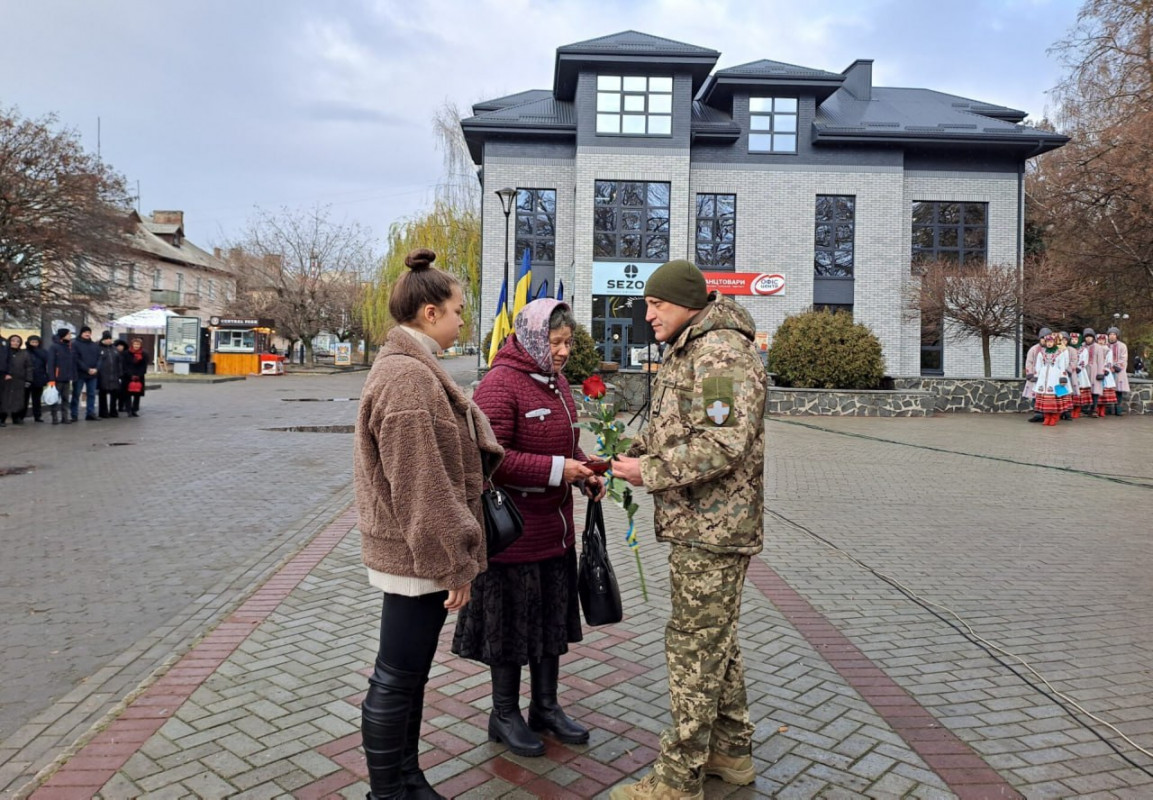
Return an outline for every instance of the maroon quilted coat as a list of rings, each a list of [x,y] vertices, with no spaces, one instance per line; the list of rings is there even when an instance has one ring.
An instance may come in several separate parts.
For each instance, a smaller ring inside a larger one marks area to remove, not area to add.
[[[499,351],[490,370],[480,382],[473,399],[488,418],[498,441],[505,448],[505,456],[493,480],[508,491],[524,518],[524,534],[512,546],[490,560],[495,563],[527,563],[558,557],[574,546],[573,491],[568,485],[548,486],[556,456],[586,460],[578,445],[579,429],[572,428],[578,417],[571,391],[563,375],[544,375],[513,334]]]

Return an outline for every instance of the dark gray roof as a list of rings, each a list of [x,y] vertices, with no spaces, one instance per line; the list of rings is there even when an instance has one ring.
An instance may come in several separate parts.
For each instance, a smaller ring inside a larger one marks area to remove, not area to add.
[[[691,75],[694,93],[698,90],[713,68],[720,53],[714,50],[631,30],[559,47],[556,52],[553,93],[559,100],[568,101],[574,99],[578,75],[582,68],[591,68],[612,73],[636,74],[686,72]]]
[[[764,59],[720,70],[708,77],[698,95],[701,100],[720,107],[731,108],[731,100],[734,88],[775,91],[802,91],[816,96],[819,103],[842,86],[845,79],[844,74]]]
[[[1009,118],[1024,118],[1024,112],[925,89],[873,87],[871,100],[858,100],[845,90],[838,91],[818,107],[813,127],[815,142],[830,143],[875,140],[934,143],[956,142],[983,143],[1019,142],[1043,152],[1057,148],[1067,141],[1068,137],[1005,121]],[[999,117],[984,115],[985,109]]]
[[[693,140],[728,141],[734,141],[740,136],[741,130],[739,125],[733,121],[729,114],[695,100],[692,104],[691,125],[691,132]]]
[[[720,70],[714,74],[718,77],[732,76],[749,77],[788,77],[843,81],[843,74],[770,60],[763,59]]]
[[[717,51],[632,30],[625,31],[559,47],[558,54],[626,54],[651,53],[655,55],[674,55],[711,56],[715,59],[721,55]]]
[[[483,101],[472,106],[473,115],[478,115],[483,113],[552,97],[552,90],[543,89],[525,91],[499,98]]]
[[[464,119],[460,123],[475,164],[481,164],[481,146],[487,134],[517,134],[538,137],[554,137],[575,138],[576,128],[576,113],[573,103],[556,100],[550,92],[543,92],[543,97],[481,113]],[[522,94],[530,97],[539,96],[541,92],[534,90]],[[475,110],[494,101],[488,101],[475,107]]]

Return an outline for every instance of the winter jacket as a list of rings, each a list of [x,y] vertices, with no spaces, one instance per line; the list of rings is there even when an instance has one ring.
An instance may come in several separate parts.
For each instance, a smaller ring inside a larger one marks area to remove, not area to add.
[[[98,342],[78,337],[72,342],[72,347],[75,358],[78,378],[84,378],[88,376],[88,370],[97,369],[100,355],[100,346]]]
[[[644,488],[653,495],[657,539],[711,551],[755,555],[763,547],[764,422],[768,377],[754,343],[755,325],[748,311],[729,298],[713,291],[705,308],[669,345],[653,386],[650,422],[628,451],[630,456],[639,456]]]
[[[1035,385],[1035,390],[1038,395],[1053,395],[1057,386],[1064,382],[1068,386],[1068,350],[1055,349],[1052,353],[1043,350],[1035,362],[1035,373],[1038,379]]]
[[[10,354],[9,345],[5,340],[0,343],[0,376],[7,374],[9,368]]]
[[[1035,381],[1031,379],[1036,377],[1036,362],[1039,355],[1044,349],[1041,344],[1037,343],[1032,346],[1027,352],[1024,367],[1024,371],[1026,380],[1023,388],[1022,397],[1026,399],[1031,399],[1035,397]]]
[[[32,378],[32,367],[31,360],[26,350],[22,349],[10,352],[8,366],[7,378],[0,376],[0,412],[8,414],[14,414],[22,411],[25,407],[25,384],[30,382]]]
[[[49,382],[47,362],[48,364],[48,353],[42,345],[35,347],[26,347],[32,366],[32,382],[33,386],[39,388],[44,386]]]
[[[354,485],[359,513],[363,562],[372,570],[388,575],[435,580],[443,589],[460,589],[487,567],[480,497],[483,487],[482,450],[494,468],[503,453],[486,418],[416,339],[399,328],[391,330],[373,365],[361,393],[354,443]]]
[[[1115,368],[1116,390],[1123,393],[1130,391],[1130,385],[1128,375],[1128,352],[1126,344],[1118,339],[1117,341],[1109,345],[1111,361]]]
[[[148,375],[148,369],[152,364],[152,356],[148,355],[148,350],[140,350],[141,360],[137,361],[134,353],[126,349],[120,356],[120,374],[122,386],[127,386],[130,378],[140,378],[143,382],[144,376]]]
[[[545,375],[513,334],[502,347],[475,392],[474,400],[489,419],[497,439],[505,450],[505,457],[492,480],[508,490],[524,520],[524,532],[521,538],[492,560],[498,563],[528,563],[561,556],[575,544],[572,488],[563,482],[564,461],[568,458],[584,461],[586,457],[579,447],[579,429],[572,427],[577,420],[576,408],[569,385],[563,375]]]
[[[56,382],[73,381],[77,379],[76,360],[73,351],[72,342],[61,342],[57,337],[53,337],[52,345],[50,346],[47,361],[47,369],[50,382]]]
[[[1109,348],[1095,341],[1089,348],[1088,365],[1090,379],[1092,383],[1091,391],[1094,396],[1102,394],[1104,388],[1101,380],[1097,375],[1103,375],[1109,367]]]
[[[115,345],[105,345],[101,344],[99,358],[97,366],[98,374],[98,388],[102,391],[119,391],[121,387],[121,357]]]

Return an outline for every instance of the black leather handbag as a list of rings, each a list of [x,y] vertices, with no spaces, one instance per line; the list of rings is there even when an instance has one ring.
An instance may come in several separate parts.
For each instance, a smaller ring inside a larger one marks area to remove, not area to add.
[[[523,534],[523,518],[509,495],[501,488],[493,486],[482,492],[481,499],[483,511],[487,554],[490,558],[505,550]]]
[[[623,610],[619,586],[608,555],[604,521],[601,502],[589,500],[586,516],[586,523],[582,538],[582,548],[578,569],[578,596],[587,624],[593,626],[617,623],[623,619]]]

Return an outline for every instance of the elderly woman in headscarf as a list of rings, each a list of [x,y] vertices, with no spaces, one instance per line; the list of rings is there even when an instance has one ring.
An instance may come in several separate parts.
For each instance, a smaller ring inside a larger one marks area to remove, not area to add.
[[[568,717],[558,702],[559,657],[568,651],[568,644],[582,640],[578,598],[573,509],[574,487],[596,500],[604,496],[605,484],[588,466],[580,445],[575,402],[562,370],[571,352],[576,322],[568,305],[548,298],[530,302],[516,317],[513,334],[505,341],[476,391],[473,399],[488,417],[506,456],[492,478],[514,500],[524,519],[524,534],[509,548],[489,559],[488,570],[474,579],[472,602],[460,612],[451,652],[490,666],[494,702],[488,725],[489,740],[504,742],[517,756],[542,756],[546,749],[537,732],[547,731],[564,743],[587,743],[589,731]],[[519,708],[521,672],[527,662],[530,670],[531,696],[527,724]]]
[[[26,411],[27,400],[26,389],[31,386],[33,367],[29,354],[23,347],[23,337],[14,334],[8,338],[9,359],[7,372],[0,377],[0,427],[4,427],[6,418],[10,416],[16,425],[22,425]]]

